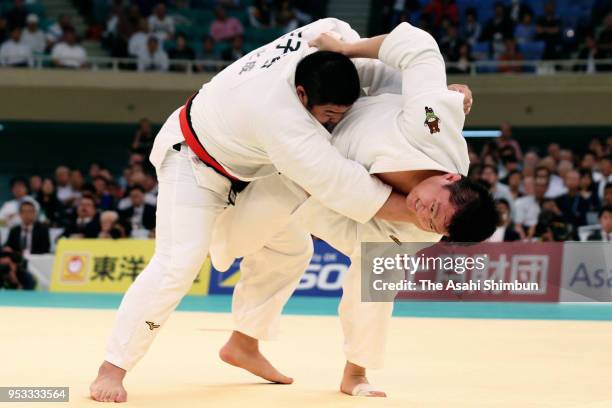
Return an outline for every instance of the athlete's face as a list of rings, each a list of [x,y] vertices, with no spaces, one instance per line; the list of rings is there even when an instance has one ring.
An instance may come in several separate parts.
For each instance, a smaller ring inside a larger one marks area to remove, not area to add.
[[[317,120],[329,130],[331,131],[336,124],[340,121],[351,106],[328,104],[315,105],[311,106],[308,102],[308,97],[303,87],[301,86],[297,86],[296,91],[301,102]]]
[[[450,200],[450,191],[444,187],[462,178],[459,174],[454,174],[448,173],[442,175],[432,176],[422,181],[411,190],[406,199],[406,205],[415,215],[416,221],[416,225],[421,229],[428,231],[435,232],[442,235],[446,235],[449,223],[455,213],[455,209]]]

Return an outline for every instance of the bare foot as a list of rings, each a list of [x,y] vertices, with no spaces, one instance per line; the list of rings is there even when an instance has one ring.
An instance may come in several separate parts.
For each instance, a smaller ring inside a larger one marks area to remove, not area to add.
[[[366,370],[362,367],[354,364],[347,361],[344,371],[343,377],[340,388],[341,392],[352,396],[353,390],[360,384],[369,384],[369,383],[366,377]],[[386,393],[382,391],[369,391],[366,397],[387,397]]]
[[[220,358],[225,362],[229,364],[246,370],[268,381],[283,384],[291,384],[293,379],[282,374],[275,368],[271,364],[260,352],[258,346],[258,340],[235,330],[226,344],[221,349],[219,353]]]
[[[126,375],[126,371],[104,360],[98,371],[98,376],[90,386],[90,394],[92,399],[101,402],[127,402],[127,393],[122,383],[123,379]]]

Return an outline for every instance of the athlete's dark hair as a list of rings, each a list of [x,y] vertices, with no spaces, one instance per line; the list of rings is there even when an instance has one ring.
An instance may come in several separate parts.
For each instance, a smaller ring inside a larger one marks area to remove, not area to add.
[[[455,213],[450,222],[448,229],[449,234],[446,240],[454,242],[473,243],[483,241],[492,235],[496,228],[499,222],[499,215],[496,208],[494,199],[485,186],[466,177],[462,176],[460,180],[449,184],[444,187],[450,191],[450,202],[455,209]]]
[[[360,86],[359,77],[355,66],[349,58],[339,53],[327,51],[318,51],[303,58],[297,65],[295,76],[295,85],[304,87],[308,100],[308,109],[316,105],[331,104],[346,106],[352,105],[360,95]]]

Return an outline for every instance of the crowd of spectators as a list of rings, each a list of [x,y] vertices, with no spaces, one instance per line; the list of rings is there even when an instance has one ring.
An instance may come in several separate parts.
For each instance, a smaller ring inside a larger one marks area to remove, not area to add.
[[[247,37],[246,27],[263,30],[278,29],[280,33],[288,32],[319,17],[317,13],[320,7],[317,1],[263,0],[256,0],[248,7],[241,6],[237,1],[216,1],[213,9],[208,9],[214,17],[207,25],[207,31],[199,38],[186,32],[180,31],[180,27],[193,25],[198,23],[186,19],[182,11],[194,6],[197,11],[197,1],[173,2],[171,12],[163,2],[157,3],[151,10],[137,2],[127,4],[122,0],[115,0],[102,37],[102,43],[112,56],[119,58],[134,58],[138,60],[137,69],[141,71],[187,71],[187,65],[183,61],[199,61],[195,68],[199,71],[212,70],[206,61],[235,61],[258,45],[257,39]],[[245,17],[241,19],[231,14],[241,14]]]
[[[483,146],[480,152],[470,149],[470,177],[486,185],[497,202],[502,222],[489,241],[517,241],[612,240],[612,136],[603,141],[597,138],[592,139],[585,151],[581,152],[563,148],[557,143],[549,144],[545,151],[529,148],[525,153],[512,134],[512,127],[505,122],[501,127],[501,136]]]
[[[156,218],[157,182],[155,172],[148,159],[154,137],[149,120],[143,119],[140,123],[131,145],[128,165],[118,178],[98,162],[91,163],[85,175],[80,169],[59,165],[52,176],[33,174],[28,179],[16,178],[11,181],[10,186],[12,198],[0,205],[0,225],[8,229],[0,246],[3,252],[12,252],[20,255],[49,253],[52,247],[50,230],[58,231],[55,238],[100,238],[105,239],[154,237]]]
[[[471,7],[463,0],[459,6],[455,0],[386,0],[382,12],[382,32],[387,32],[400,22],[407,21],[431,33],[438,42],[452,73],[469,73],[470,63],[476,60],[496,60],[500,64],[488,67],[491,71],[504,72],[519,72],[528,69],[524,64],[511,64],[506,61],[578,59],[588,62],[574,65],[572,69],[590,72],[611,70],[610,64],[596,64],[597,60],[612,58],[612,1],[589,1],[590,13],[583,14],[584,4],[578,9],[564,9],[564,15],[560,16],[554,1],[547,1],[538,14],[533,6],[536,2],[516,0],[492,3],[483,3],[481,7]],[[489,15],[489,10],[484,7],[492,8],[491,18],[481,18],[480,14]]]
[[[23,0],[14,0],[14,6],[0,16],[0,66],[21,67],[30,67],[34,65],[34,55],[50,55],[50,66],[75,69],[86,67],[88,63],[88,57],[85,49],[81,44],[69,17],[65,15],[59,16],[58,21],[51,25],[45,30],[41,28],[39,16],[28,11],[27,6]]]

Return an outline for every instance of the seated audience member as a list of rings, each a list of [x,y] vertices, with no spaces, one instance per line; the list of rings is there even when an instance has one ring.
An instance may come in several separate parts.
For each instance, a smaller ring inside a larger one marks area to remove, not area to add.
[[[612,205],[612,183],[607,183],[604,189],[603,201],[603,205],[607,206],[608,205]]]
[[[148,157],[151,151],[155,137],[155,135],[152,131],[151,124],[147,117],[140,120],[138,129],[135,133],[133,141],[131,147],[132,152],[142,154]]]
[[[139,27],[137,31],[131,35],[128,41],[128,52],[129,56],[133,57],[137,57],[142,51],[146,50],[148,38],[151,36],[147,19],[142,18],[139,22]]]
[[[42,183],[41,191],[39,193],[36,198],[37,201],[40,205],[41,215],[51,227],[55,227],[59,225],[64,213],[64,206],[61,201],[57,197],[54,180],[50,178],[45,178]]]
[[[243,35],[244,29],[239,20],[234,17],[228,16],[223,7],[217,7],[215,10],[215,19],[210,27],[210,36],[216,41],[231,41],[236,35]]]
[[[569,170],[565,176],[565,185],[568,192],[556,198],[556,202],[559,209],[560,209],[565,221],[573,225],[576,230],[578,226],[586,224],[586,213],[591,210],[589,203],[580,193],[580,174],[574,170]]]
[[[100,214],[100,223],[101,229],[98,238],[107,239],[116,239],[123,238],[127,237],[126,231],[123,225],[119,224],[119,214],[114,211],[105,211]]]
[[[155,6],[154,13],[148,18],[148,24],[152,34],[158,38],[161,45],[167,40],[174,38],[175,26],[174,19],[166,14],[166,7],[163,3],[159,3]]]
[[[489,191],[495,199],[503,199],[511,205],[512,201],[512,196],[510,190],[508,186],[498,181],[498,171],[496,167],[492,165],[486,165],[482,167],[480,178],[487,183],[490,187]]]
[[[17,27],[21,27],[25,26],[26,22],[27,12],[24,0],[14,0],[13,7],[6,11],[4,15],[10,28]]]
[[[95,205],[95,199],[90,195],[84,195],[80,200],[75,215],[66,228],[63,235],[68,238],[96,238],[100,232],[100,220]]]
[[[248,7],[247,11],[248,11],[249,22],[252,27],[265,29],[266,28],[270,28],[272,24],[272,11],[269,2],[266,0],[255,0],[252,5]]]
[[[591,233],[588,238],[589,241],[612,241],[612,205],[607,205],[602,208],[599,213],[599,218],[600,230]]]
[[[218,69],[217,67],[218,63],[212,63],[220,61],[220,57],[215,49],[215,40],[210,36],[206,36],[202,42],[202,47],[197,56],[198,61],[197,68],[198,72],[214,72]]]
[[[595,190],[595,185],[593,182],[592,170],[582,168],[579,170],[580,176],[580,193],[582,197],[587,203],[588,211],[597,211],[601,206],[601,202],[598,195]]]
[[[60,201],[65,205],[70,206],[74,201],[77,197],[76,196],[77,192],[74,191],[70,183],[70,169],[65,166],[58,166],[55,171],[55,183],[57,190],[57,196]]]
[[[533,177],[525,177],[523,184],[524,196],[517,198],[514,204],[513,221],[524,229],[527,238],[532,238],[534,235],[540,212],[540,207],[536,193],[535,181]],[[547,186],[543,183],[539,188],[539,198],[543,200]]]
[[[130,190],[128,194],[130,205],[126,208],[120,211],[120,215],[123,224],[130,226],[132,231],[143,229],[151,230],[155,228],[156,218],[156,208],[152,205],[145,203],[145,192],[143,187],[139,185],[135,185]]]
[[[496,202],[496,207],[500,217],[500,222],[495,231],[489,239],[486,240],[489,242],[504,242],[517,241],[521,239],[521,232],[517,229],[510,216],[510,208],[508,202],[503,199],[498,199]]]
[[[5,245],[11,248],[13,251],[24,254],[42,254],[50,252],[50,241],[48,228],[44,225],[37,221],[37,210],[34,204],[29,201],[24,201],[20,203],[19,212],[21,223],[10,230],[8,238]]]
[[[603,201],[604,194],[604,190],[607,184],[612,183],[612,155],[608,155],[600,158],[598,165],[599,169],[599,173],[597,179],[597,192],[602,200]]]
[[[0,65],[14,67],[25,67],[33,65],[32,51],[27,44],[21,41],[22,31],[20,27],[14,27],[11,31],[10,39],[4,42],[0,47]]]
[[[148,38],[146,49],[142,50],[138,56],[138,71],[153,71],[164,72],[168,70],[169,64],[168,56],[164,50],[159,46],[159,41],[156,37],[152,36]]]
[[[17,290],[33,290],[36,286],[36,280],[31,273],[27,271],[26,264],[20,255],[7,249],[8,250],[0,251],[0,289]]]
[[[69,15],[63,14],[58,16],[57,22],[50,26],[47,30],[47,39],[48,43],[52,46],[60,42],[63,38],[65,30],[70,29],[74,29]]]
[[[186,37],[183,33],[179,33],[176,37],[176,46],[169,51],[168,55],[171,60],[187,60],[191,61],[195,59],[195,53],[192,48],[188,46]],[[172,63],[171,67],[171,71],[182,72],[186,72],[188,68],[187,64]]]
[[[525,12],[521,18],[521,22],[516,26],[514,35],[518,44],[522,44],[524,43],[533,41],[536,35],[536,28],[535,24],[533,20],[533,16],[531,12]]]
[[[508,38],[504,40],[505,50],[498,58],[500,62],[499,68],[499,72],[506,73],[520,73],[523,69],[522,65],[516,65],[514,62],[523,60],[523,55],[517,50],[516,41],[512,38]]]
[[[232,41],[231,47],[223,51],[222,55],[222,59],[226,61],[235,61],[243,57],[246,53],[243,48],[243,40],[242,36],[236,36]]]
[[[58,43],[52,48],[51,55],[55,67],[77,69],[82,68],[87,66],[87,54],[84,47],[77,43],[76,33],[72,27],[64,29],[63,41]]]
[[[38,24],[40,20],[36,14],[29,14],[27,18],[27,26],[23,31],[21,41],[25,44],[30,48],[32,52],[40,54],[44,52],[46,47],[47,43],[46,37],[42,30],[41,31]]]
[[[115,199],[110,192],[109,187],[109,181],[104,177],[100,175],[93,179],[92,183],[94,188],[94,193],[96,201],[96,207],[102,210],[108,210],[114,208]]]
[[[28,195],[27,184],[25,180],[20,178],[11,180],[10,187],[13,199],[5,202],[0,209],[0,224],[4,224],[10,227],[15,226],[20,224],[19,209],[22,202],[29,201],[33,203],[38,212],[39,207],[38,203],[30,196]]]
[[[34,174],[29,177],[29,190],[30,194],[34,197],[39,194],[42,187],[42,177],[38,174]]]

